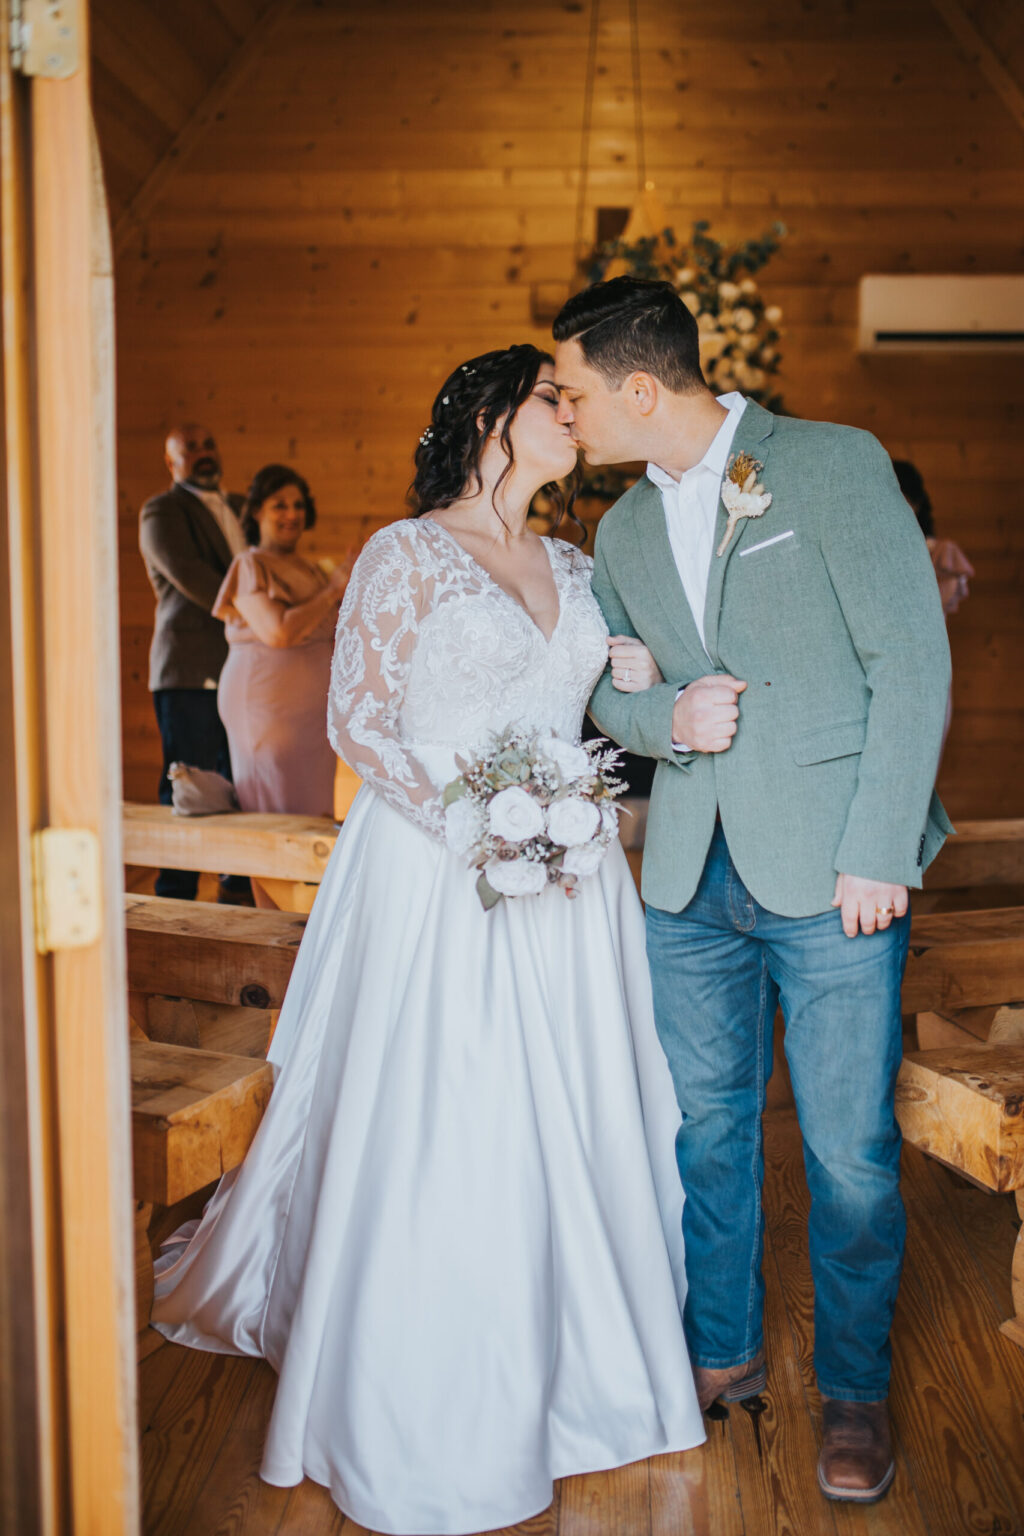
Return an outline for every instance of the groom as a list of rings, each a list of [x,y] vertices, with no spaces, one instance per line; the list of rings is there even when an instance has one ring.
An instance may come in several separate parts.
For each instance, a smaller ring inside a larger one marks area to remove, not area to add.
[[[779,1000],[811,1194],[810,1255],[815,1288],[815,1365],[825,1413],[818,1482],[830,1498],[868,1502],[883,1496],[894,1474],[887,1410],[891,1323],[906,1236],[893,1091],[901,1056],[900,990],[909,934],[908,895],[952,828],[933,792],[951,668],[941,607],[927,548],[880,443],[863,431],[775,416],[736,393],[714,398],[701,375],[697,323],[670,284],[621,276],[573,296],[555,321],[559,421],[569,424],[590,465],[647,460],[647,473],[604,516],[597,536],[593,588],[617,644],[589,707],[599,727],[630,751],[656,758],[642,880],[656,1018],[682,1113],[676,1156],[686,1196],[683,1219],[688,1281],[685,1321],[702,1406],[751,1396],[764,1386],[763,1305],[762,1115]],[[665,682],[631,691],[630,638],[651,650]]]

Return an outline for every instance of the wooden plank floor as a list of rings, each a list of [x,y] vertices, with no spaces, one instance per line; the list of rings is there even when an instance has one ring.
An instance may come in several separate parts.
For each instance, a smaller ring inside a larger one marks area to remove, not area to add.
[[[1010,1258],[1017,1230],[1012,1197],[986,1195],[911,1149],[906,1152],[904,1187],[909,1223],[907,1260],[894,1333],[893,1407],[898,1473],[889,1498],[871,1509],[830,1505],[818,1495],[814,1474],[821,1412],[812,1370],[812,1302],[805,1230],[807,1206],[799,1134],[792,1113],[775,1112],[766,1121],[767,1293],[768,1388],[757,1416],[738,1408],[709,1425],[709,1443],[699,1450],[562,1482],[551,1510],[515,1529],[515,1536],[1024,1536],[1024,1352],[997,1333],[999,1323],[1010,1311]],[[265,1363],[203,1355],[167,1344],[142,1363],[140,1387],[145,1536],[362,1536],[362,1528],[343,1518],[322,1489],[309,1482],[291,1491],[264,1486],[256,1475],[276,1382]]]

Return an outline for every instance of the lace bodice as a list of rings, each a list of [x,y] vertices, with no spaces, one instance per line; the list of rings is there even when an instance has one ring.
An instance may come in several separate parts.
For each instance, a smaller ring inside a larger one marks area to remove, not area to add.
[[[426,831],[442,837],[444,824],[438,785],[424,764],[432,748],[449,747],[467,752],[510,724],[549,729],[567,740],[578,741],[586,703],[607,659],[605,622],[590,589],[591,561],[571,545],[556,539],[544,539],[559,596],[559,618],[549,641],[516,600],[499,587],[444,526],[430,519],[406,519],[381,530],[368,541],[355,565],[338,621],[328,707],[328,734],[336,752],[377,792]]]

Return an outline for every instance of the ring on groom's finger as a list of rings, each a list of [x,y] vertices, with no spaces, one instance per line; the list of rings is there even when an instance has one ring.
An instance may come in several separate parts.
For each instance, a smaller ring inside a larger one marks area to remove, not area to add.
[[[624,681],[628,684],[631,680],[631,668],[626,668],[623,675]]]
[[[876,908],[876,916],[879,917],[891,918],[894,914],[895,909],[892,905],[880,908]]]

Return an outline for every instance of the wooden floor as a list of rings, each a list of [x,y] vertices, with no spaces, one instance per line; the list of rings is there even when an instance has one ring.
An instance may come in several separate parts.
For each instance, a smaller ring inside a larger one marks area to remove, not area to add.
[[[905,1191],[909,1220],[907,1261],[895,1326],[892,1404],[899,1470],[889,1498],[870,1510],[828,1504],[819,1495],[814,1476],[820,1413],[811,1364],[812,1306],[805,1233],[806,1203],[798,1129],[791,1113],[777,1111],[766,1124],[768,1247],[766,1258],[769,1385],[758,1416],[734,1407],[725,1419],[709,1423],[709,1442],[699,1450],[562,1482],[551,1510],[514,1530],[532,1536],[938,1536],[1009,1536],[1024,1532],[1024,1352],[997,1333],[1010,1308],[1010,1261],[1017,1228],[1012,1199],[979,1192],[915,1151],[905,1153]],[[165,1344],[142,1365],[140,1392],[145,1536],[355,1536],[363,1531],[336,1511],[325,1491],[308,1482],[291,1491],[262,1485],[256,1475],[276,1379],[265,1363],[207,1356]]]

